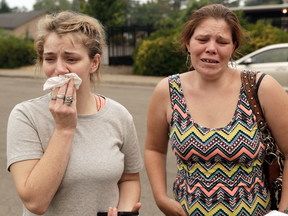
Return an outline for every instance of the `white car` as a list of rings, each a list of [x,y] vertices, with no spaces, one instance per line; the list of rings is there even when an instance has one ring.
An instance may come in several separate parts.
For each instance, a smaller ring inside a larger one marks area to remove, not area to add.
[[[264,47],[249,54],[241,58],[236,61],[236,68],[240,70],[256,70],[270,75],[273,77],[282,85],[286,92],[288,92],[288,43],[282,43],[280,44],[275,44]]]

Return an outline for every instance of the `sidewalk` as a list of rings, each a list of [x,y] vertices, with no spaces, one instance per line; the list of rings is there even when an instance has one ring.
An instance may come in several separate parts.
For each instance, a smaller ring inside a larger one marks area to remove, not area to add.
[[[104,83],[120,84],[135,85],[156,86],[160,80],[161,80],[165,77],[142,76],[138,75],[133,75],[132,72],[132,67],[126,66],[113,66],[103,65],[101,76],[103,84]],[[17,77],[38,78],[45,78],[44,73],[38,73],[37,77],[35,74],[34,67],[32,66],[30,67],[26,67],[15,69],[0,69],[0,76]]]

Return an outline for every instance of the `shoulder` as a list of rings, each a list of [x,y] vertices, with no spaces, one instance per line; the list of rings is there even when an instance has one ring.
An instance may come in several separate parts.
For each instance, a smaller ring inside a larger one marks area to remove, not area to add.
[[[131,113],[128,110],[125,106],[115,100],[114,100],[110,98],[105,97],[106,103],[108,110],[110,110],[109,114],[110,113],[115,113],[117,115],[132,117]]]
[[[258,90],[259,96],[260,98],[261,94],[267,94],[267,96],[271,94],[279,92],[283,92],[284,90],[282,86],[271,76],[267,74],[265,74],[261,72],[260,71],[257,75],[256,79],[257,81],[257,83],[262,75],[262,79]]]
[[[256,73],[256,82],[255,82],[258,88],[258,97],[261,97],[261,94],[266,94],[270,95],[270,91],[272,94],[272,91],[282,91],[284,90],[282,86],[271,76],[267,74],[263,73],[259,71],[244,71],[243,76],[243,77],[247,77],[245,75],[245,73],[249,74],[250,73]]]
[[[155,88],[153,95],[159,96],[161,97],[169,95],[169,90],[171,86],[174,86],[174,84],[180,84],[180,75],[181,77],[185,74],[174,74],[169,76],[165,78],[164,78],[159,82]]]
[[[163,79],[159,82],[155,88],[149,103],[148,115],[147,120],[150,125],[155,127],[159,122],[167,122],[168,117],[166,116],[170,114],[169,110],[171,110],[171,106],[170,93],[171,83],[173,86],[173,79],[177,77],[176,75],[172,75]]]
[[[287,99],[287,94],[281,85],[271,76],[266,74],[263,78],[258,88],[258,97],[262,108],[265,114],[265,109],[267,112],[267,108],[271,108],[276,104],[282,103],[280,102],[282,101],[286,101]],[[257,74],[257,81],[258,81],[262,74],[261,72]]]
[[[16,105],[13,109],[11,113],[15,112],[32,113],[38,112],[42,113],[46,110],[49,111],[49,103],[50,101],[49,94],[47,94],[40,97],[24,101]]]
[[[163,102],[163,100],[166,100],[170,98],[170,94],[169,91],[170,87],[169,86],[169,82],[172,82],[171,79],[174,76],[168,76],[170,77],[163,78],[156,86],[154,90],[151,98],[150,103],[154,103],[158,104]]]
[[[13,128],[17,128],[17,131],[20,127],[24,128],[27,126],[35,128],[39,126],[40,128],[44,125],[48,125],[48,121],[50,123],[52,116],[50,113],[49,108],[49,104],[50,100],[49,96],[43,96],[41,97],[21,102],[14,107],[10,113],[8,120],[8,126],[10,129]]]
[[[105,97],[106,102],[110,109],[111,108],[116,108],[126,112],[128,112],[127,108],[123,105],[117,101],[113,99]]]
[[[164,78],[161,80],[159,82],[156,86],[155,90],[161,91],[162,90],[168,88],[169,84],[169,79],[173,77],[174,76],[170,76],[165,78]]]

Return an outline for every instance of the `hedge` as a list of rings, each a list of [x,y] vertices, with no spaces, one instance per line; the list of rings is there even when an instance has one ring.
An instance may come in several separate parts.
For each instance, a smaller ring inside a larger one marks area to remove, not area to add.
[[[159,76],[166,76],[177,73],[181,73],[187,71],[186,62],[186,56],[176,51],[179,50],[179,45],[175,41],[181,32],[179,31],[175,33],[175,28],[172,36],[167,36],[172,31],[166,30],[161,30],[152,34],[149,38],[141,41],[138,45],[134,51],[133,56],[134,62],[133,69],[133,73],[142,75]],[[288,43],[288,34],[280,29],[271,25],[268,21],[260,20],[255,24],[249,24],[245,25],[245,28],[248,32],[251,37],[252,42],[248,44],[245,44],[238,49],[240,54],[237,55],[237,59],[254,51],[263,47],[271,44],[284,43]]]
[[[36,52],[35,52],[33,43],[31,41],[16,37],[10,34],[6,33],[2,31],[0,34],[0,68],[15,68],[23,66],[25,66],[33,64],[33,61],[36,57]]]

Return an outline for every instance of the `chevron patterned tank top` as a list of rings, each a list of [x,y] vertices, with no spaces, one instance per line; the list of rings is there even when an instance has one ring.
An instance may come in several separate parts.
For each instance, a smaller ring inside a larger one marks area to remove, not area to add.
[[[181,85],[179,74],[169,77],[169,85],[172,109],[172,117],[170,125],[169,134],[172,150],[176,156],[177,160],[177,176],[174,182],[173,189],[175,198],[189,215],[197,215],[206,216],[211,215],[224,216],[245,215],[261,216],[267,214],[270,208],[270,193],[263,172],[264,153],[265,148],[260,139],[256,118],[252,112],[251,108],[242,85],[241,87],[237,107],[234,116],[228,125],[222,128],[212,129],[203,127],[194,122],[188,111]]]

